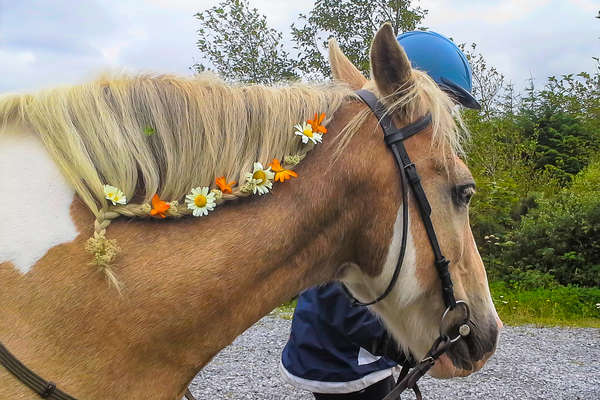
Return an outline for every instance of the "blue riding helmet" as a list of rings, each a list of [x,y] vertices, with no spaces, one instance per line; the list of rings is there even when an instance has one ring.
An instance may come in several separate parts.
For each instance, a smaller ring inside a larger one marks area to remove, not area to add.
[[[476,109],[481,109],[480,105],[471,93],[472,89],[472,72],[471,67],[465,55],[451,40],[440,34],[429,31],[411,31],[400,35],[396,38],[406,52],[413,68],[424,71],[447,93],[465,107]]]

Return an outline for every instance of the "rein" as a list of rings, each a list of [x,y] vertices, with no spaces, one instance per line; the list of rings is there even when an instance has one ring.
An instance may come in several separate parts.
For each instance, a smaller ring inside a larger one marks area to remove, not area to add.
[[[0,363],[12,374],[25,385],[31,389],[43,399],[60,400],[78,400],[58,389],[54,383],[50,381],[46,381],[24,365],[15,357],[0,343]]]
[[[56,387],[56,384],[50,381],[46,381],[24,365],[15,357],[0,343],[0,364],[4,366],[8,371],[25,385],[31,389],[43,399],[56,400],[77,400],[77,399],[67,394]],[[188,388],[184,395],[189,400],[196,400]]]
[[[441,282],[443,299],[446,309],[442,316],[440,324],[440,334],[422,360],[413,367],[412,372],[407,364],[403,366],[396,386],[382,400],[400,400],[400,394],[410,387],[415,393],[417,400],[421,400],[422,396],[417,384],[418,380],[434,366],[437,359],[448,350],[453,343],[471,334],[469,324],[470,312],[468,305],[463,301],[455,299],[453,285],[448,267],[450,262],[443,256],[431,218],[431,207],[424,190],[418,173],[405,148],[403,141],[427,128],[431,124],[432,118],[430,112],[412,123],[401,128],[397,128],[386,108],[371,91],[359,90],[355,92],[371,110],[375,115],[384,133],[384,139],[393,154],[400,173],[400,180],[402,189],[403,211],[403,221],[401,249],[395,269],[389,284],[382,294],[370,302],[362,302],[356,299],[344,284],[342,287],[355,306],[366,306],[374,304],[385,298],[392,290],[398,278],[403,262],[406,250],[408,225],[408,190],[407,179],[418,205],[419,213],[426,230],[427,234],[435,259],[434,264]],[[464,307],[466,316],[458,330],[459,334],[453,340],[446,334],[442,332],[443,323],[448,314],[458,306]]]

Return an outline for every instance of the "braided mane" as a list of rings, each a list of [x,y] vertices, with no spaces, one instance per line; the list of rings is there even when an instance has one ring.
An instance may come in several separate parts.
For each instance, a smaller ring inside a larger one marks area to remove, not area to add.
[[[190,213],[180,202],[192,188],[202,186],[214,187],[215,177],[224,176],[243,185],[245,173],[252,171],[253,163],[257,161],[267,165],[274,157],[282,160],[287,156],[301,157],[309,148],[293,132],[293,126],[310,118],[317,112],[325,113],[329,119],[346,99],[355,95],[343,85],[318,85],[296,84],[278,87],[229,85],[211,73],[197,76],[186,78],[168,75],[104,76],[92,82],[74,86],[50,89],[35,94],[6,96],[0,99],[0,129],[10,123],[26,123],[36,131],[49,153],[78,195],[96,217],[94,238],[87,244],[98,265],[108,265],[118,250],[116,244],[104,238],[104,232],[111,220],[122,215],[130,217],[149,217],[151,198],[156,194],[171,204],[169,217],[179,217]],[[129,204],[113,206],[105,197],[104,188],[107,184],[120,188],[129,200]],[[244,195],[237,187],[232,194],[223,195],[222,201]]]
[[[310,118],[317,112],[326,114],[325,126],[342,103],[357,96],[346,86],[334,84],[317,85],[299,84],[271,87],[260,85],[241,86],[227,84],[213,74],[203,74],[187,78],[168,75],[106,76],[85,84],[42,91],[35,94],[3,96],[0,100],[0,135],[8,124],[23,123],[31,126],[78,195],[96,217],[94,237],[87,242],[87,249],[94,255],[94,263],[102,268],[113,283],[119,286],[109,267],[118,252],[116,242],[105,238],[105,230],[112,220],[120,216],[135,217],[150,217],[150,200],[156,194],[170,204],[168,216],[177,218],[191,213],[181,202],[191,189],[200,186],[214,187],[214,179],[220,175],[238,183],[232,194],[219,194],[218,203],[247,195],[241,186],[256,160],[266,166],[272,158],[296,160],[286,163],[292,165],[304,156],[313,146],[304,144],[293,133],[293,126]],[[389,105],[391,110],[400,110],[410,118],[429,110],[433,114],[434,141],[452,154],[460,153],[462,121],[453,119],[452,103],[423,72],[413,70],[414,84],[400,95],[398,103]],[[361,126],[370,111],[366,110],[354,117],[340,135],[338,152],[342,150]],[[104,184],[121,189],[129,201],[126,205],[113,205],[105,198]]]
[[[168,201],[181,200],[193,187],[213,185],[215,177],[224,175],[239,182],[246,172],[251,171],[253,162],[258,161],[266,165],[274,157],[281,158],[299,152],[303,145],[293,134],[293,125],[312,117],[315,112],[325,112],[329,118],[352,93],[344,86],[301,84],[277,87],[228,85],[211,73],[192,78],[184,78],[167,75],[109,76],[82,85],[46,90],[33,95],[10,96],[0,100],[0,119],[16,118],[31,125],[39,135],[55,161],[83,201],[96,216],[108,209],[109,203],[104,197],[103,185],[109,184],[120,188],[130,201],[129,207],[111,207],[112,212],[133,216],[142,212],[134,205],[147,204],[155,193]]]

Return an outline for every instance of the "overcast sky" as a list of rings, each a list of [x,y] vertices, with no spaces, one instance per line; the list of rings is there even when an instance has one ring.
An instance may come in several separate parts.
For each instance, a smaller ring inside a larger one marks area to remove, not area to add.
[[[190,66],[201,57],[195,46],[197,25],[195,13],[216,4],[216,0],[0,0],[0,93],[11,91],[28,91],[60,84],[82,82],[107,69],[117,70],[167,72],[190,75]],[[422,0],[419,4],[430,11],[423,24],[431,29],[452,37],[458,42],[476,42],[487,59],[520,88],[530,76],[542,84],[547,76],[583,71],[591,72],[594,68],[592,57],[600,55],[600,20],[595,18],[600,8],[599,0]],[[303,0],[250,0],[251,4],[267,16],[269,23],[289,36],[289,26],[300,12],[308,12],[315,1]]]

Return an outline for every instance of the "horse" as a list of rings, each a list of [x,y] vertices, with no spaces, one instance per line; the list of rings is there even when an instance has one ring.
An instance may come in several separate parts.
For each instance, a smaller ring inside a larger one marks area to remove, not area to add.
[[[180,399],[198,371],[253,323],[306,288],[334,280],[342,281],[355,298],[366,302],[381,293],[389,283],[401,249],[402,191],[393,157],[383,141],[379,122],[354,92],[361,88],[370,90],[384,103],[397,126],[404,126],[431,112],[432,124],[404,142],[419,173],[433,212],[431,216],[440,243],[449,260],[456,298],[469,304],[471,333],[439,359],[429,374],[442,378],[466,376],[480,369],[495,351],[501,324],[490,295],[485,270],[469,227],[468,204],[474,192],[474,180],[460,156],[465,135],[451,99],[423,72],[413,69],[388,24],[376,33],[371,48],[371,80],[366,80],[333,42],[329,45],[333,83],[266,86],[229,84],[210,74],[184,78],[166,75],[107,75],[88,83],[29,94],[4,96],[0,102],[0,206],[3,216],[0,234],[0,341],[24,366],[78,399]],[[397,282],[387,297],[371,307],[398,342],[420,360],[439,334],[440,318],[445,308],[430,246],[414,200],[408,196],[409,218],[406,251]],[[0,365],[0,399],[32,399],[37,395]],[[269,176],[282,170],[296,176],[273,183]],[[313,124],[320,133],[301,130],[316,112]]]

